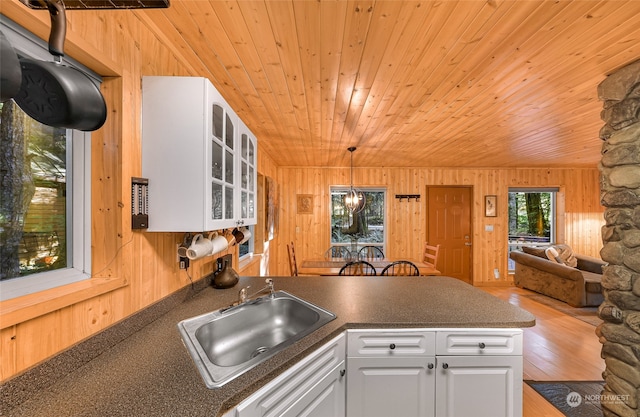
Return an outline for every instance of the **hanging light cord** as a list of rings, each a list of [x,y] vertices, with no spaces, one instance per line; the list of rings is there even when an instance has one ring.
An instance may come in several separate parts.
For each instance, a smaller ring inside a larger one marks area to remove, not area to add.
[[[350,151],[350,189],[352,193],[354,189],[353,184],[353,153],[356,149],[355,147],[351,147],[347,149]]]

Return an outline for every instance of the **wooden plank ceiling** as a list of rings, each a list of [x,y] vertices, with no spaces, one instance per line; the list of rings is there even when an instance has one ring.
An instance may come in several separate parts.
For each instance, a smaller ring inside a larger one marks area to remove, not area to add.
[[[281,166],[349,166],[348,146],[356,146],[354,166],[439,167],[595,167],[600,159],[601,102],[597,98],[597,86],[607,74],[640,58],[640,1],[504,1],[500,0],[346,1],[262,1],[172,0],[170,9],[135,11],[139,18],[172,47],[175,53],[191,65],[192,75],[207,75],[260,140],[261,147]]]

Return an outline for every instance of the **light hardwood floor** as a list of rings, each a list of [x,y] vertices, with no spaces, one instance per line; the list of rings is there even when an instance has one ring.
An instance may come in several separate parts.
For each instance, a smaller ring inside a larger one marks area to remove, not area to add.
[[[487,292],[531,312],[536,318],[536,326],[524,329],[524,379],[543,381],[576,380],[602,380],[602,372],[605,366],[600,356],[601,345],[596,335],[594,326],[560,312],[523,296],[532,292],[514,287],[479,287]],[[523,395],[523,417],[561,417],[565,416],[525,383]]]

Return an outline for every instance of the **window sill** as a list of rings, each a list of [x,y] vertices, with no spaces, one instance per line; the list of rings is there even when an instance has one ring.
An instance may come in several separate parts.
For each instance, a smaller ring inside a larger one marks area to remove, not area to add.
[[[238,270],[241,274],[243,270],[248,269],[256,263],[260,262],[262,259],[262,255],[260,254],[253,254],[251,255],[246,257],[239,261]]]
[[[93,278],[27,295],[0,302],[0,330],[46,314],[94,297],[113,291],[128,284],[125,278]]]

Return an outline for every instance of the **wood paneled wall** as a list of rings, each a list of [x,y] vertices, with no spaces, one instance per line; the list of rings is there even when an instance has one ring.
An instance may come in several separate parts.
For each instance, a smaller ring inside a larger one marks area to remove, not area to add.
[[[601,246],[600,229],[603,224],[603,209],[599,203],[599,173],[597,169],[540,169],[388,168],[354,168],[354,183],[361,187],[385,187],[387,191],[387,256],[394,258],[420,258],[427,233],[427,187],[443,185],[457,186],[464,185],[473,187],[473,279],[475,285],[507,285],[512,279],[507,275],[508,187],[560,187],[559,204],[562,214],[559,220],[558,240],[572,246],[576,252],[598,257]],[[332,185],[349,185],[349,168],[297,168],[281,167],[278,171],[278,183],[281,193],[281,208],[279,238],[282,243],[277,249],[278,264],[274,274],[289,275],[285,242],[294,241],[298,261],[306,258],[321,257],[330,244],[329,192]],[[296,214],[296,194],[313,194],[314,214]],[[498,217],[484,217],[484,195],[498,195]],[[418,194],[422,196],[419,202],[395,199],[395,194]],[[495,280],[493,272],[496,267],[500,270],[501,279]],[[485,231],[485,225],[493,225],[493,231]]]
[[[75,297],[48,292],[25,303],[32,312],[42,307],[44,313],[8,323],[0,314],[0,380],[8,379],[89,337],[189,284],[189,276],[178,268],[175,251],[182,234],[132,231],[130,227],[130,177],[141,175],[140,115],[141,75],[192,75],[207,76],[198,62],[184,62],[168,39],[159,39],[148,29],[149,21],[135,12],[113,11],[68,11],[66,53],[105,77],[102,88],[109,110],[106,125],[92,135],[92,264],[94,281],[118,280],[117,289],[106,292],[87,291],[92,296],[79,300]],[[395,257],[418,256],[424,243],[426,210],[424,202],[398,202],[393,196],[398,193],[425,194],[427,185],[474,185],[474,280],[480,285],[491,281],[494,267],[506,272],[506,191],[512,185],[558,185],[566,192],[565,237],[580,252],[597,256],[600,245],[599,229],[602,222],[602,211],[598,203],[598,175],[596,170],[552,170],[430,169],[356,168],[354,181],[359,185],[386,186],[389,194],[388,217],[389,255]],[[299,258],[321,255],[329,244],[328,198],[330,185],[348,185],[349,169],[312,168],[306,169],[278,168],[269,156],[259,151],[258,170],[263,174],[277,180],[280,197],[280,225],[276,238],[264,244],[264,255],[257,270],[255,262],[247,264],[247,272],[266,271],[272,275],[289,275],[285,243],[295,241]],[[2,0],[2,13],[44,39],[48,37],[49,21],[47,11],[30,11],[17,0]],[[296,214],[296,194],[314,194],[314,214],[306,215]],[[495,194],[499,196],[498,217],[489,219],[482,216],[484,194]],[[194,261],[188,272],[192,280],[198,279],[212,271],[214,259]],[[64,305],[53,310],[47,306],[55,296]],[[483,232],[486,223],[495,224],[493,233]]]
[[[4,381],[43,361],[190,284],[190,279],[196,280],[212,272],[214,265],[213,257],[193,262],[187,273],[179,269],[176,260],[176,244],[182,240],[182,234],[132,231],[130,225],[130,177],[141,176],[141,146],[140,137],[141,75],[182,75],[207,76],[195,72],[193,64],[178,59],[172,46],[167,46],[151,32],[135,12],[120,11],[67,11],[68,22],[65,52],[104,77],[102,91],[108,106],[108,118],[104,126],[92,134],[92,274],[95,282],[103,283],[111,279],[125,282],[118,289],[105,292],[83,289],[92,296],[78,301],[78,296],[59,289],[47,291],[21,303],[15,300],[1,303],[0,322],[0,380]],[[2,0],[2,14],[47,40],[49,32],[49,14],[45,11],[31,11],[17,0]],[[265,175],[276,178],[276,168],[269,156],[258,151],[258,170]],[[248,273],[253,274],[261,270],[259,261],[245,263]],[[24,320],[20,320],[21,310],[15,305],[24,305]],[[237,249],[231,252],[237,257]]]

